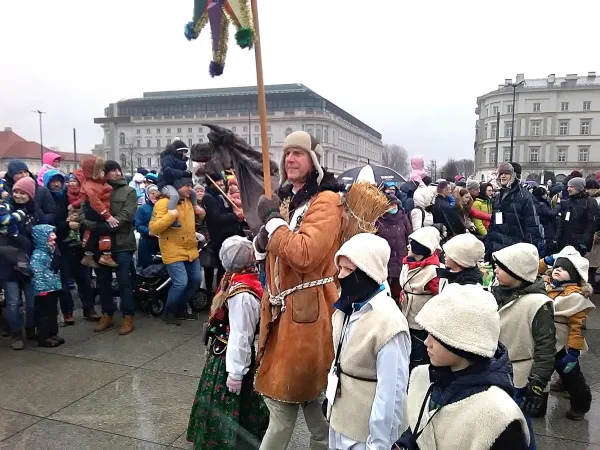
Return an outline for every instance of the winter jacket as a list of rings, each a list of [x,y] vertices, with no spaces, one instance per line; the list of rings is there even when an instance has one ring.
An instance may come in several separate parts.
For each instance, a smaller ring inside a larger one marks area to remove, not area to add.
[[[106,222],[97,222],[91,221],[85,218],[85,206],[80,209],[80,222],[85,226],[91,227],[99,233],[110,233],[114,235],[112,253],[124,251],[131,252],[136,252],[136,241],[133,229],[133,224],[137,208],[137,196],[134,189],[128,186],[126,180],[123,176],[121,179],[114,181],[108,181],[113,190],[110,199],[110,213],[119,223],[115,229],[110,228]]]
[[[32,235],[35,248],[31,257],[30,266],[32,273],[32,285],[34,293],[37,297],[41,293],[58,291],[62,289],[62,284],[59,269],[59,263],[60,253],[57,246],[52,251],[48,244],[48,239],[51,232],[55,231],[55,226],[45,224],[33,226]]]
[[[0,234],[2,234],[15,237],[19,235],[20,228],[24,221],[26,214],[23,210],[15,210],[11,207],[10,203],[6,202],[0,204]]]
[[[408,237],[412,232],[412,226],[407,216],[402,209],[399,208],[397,213],[393,215],[389,213],[384,214],[379,220],[377,226],[378,234],[387,241],[391,249],[390,258],[388,264],[388,278],[399,278],[402,267],[402,261],[407,254]]]
[[[466,229],[464,224],[460,217],[458,212],[455,207],[450,204],[448,199],[441,195],[437,195],[435,201],[433,209],[433,215],[434,223],[444,224],[447,230],[447,234],[448,238],[465,233]]]
[[[474,267],[470,268],[466,268],[459,272],[453,272],[446,268],[437,268],[437,275],[439,279],[439,292],[442,292],[445,287],[449,284],[456,283],[460,285],[470,285],[483,284],[483,274],[478,267]]]
[[[486,198],[482,198],[478,197],[474,202],[471,211],[471,216],[476,229],[479,235],[486,236],[491,220],[491,216],[493,209],[492,202]],[[474,211],[480,211],[490,217],[488,218],[478,218],[473,216]]]
[[[547,250],[551,246],[556,237],[556,224],[559,211],[558,209],[552,209],[548,200],[544,199],[538,199],[534,197],[537,213],[540,219],[540,222],[544,230],[544,240],[545,240]]]
[[[112,192],[112,188],[108,182],[101,176],[101,172],[104,171],[104,161],[100,158],[92,158],[84,160],[82,167],[85,180],[82,185],[80,191],[81,203],[89,202],[89,205],[95,212],[106,220],[111,216],[111,205],[110,200]]]
[[[409,428],[396,443],[399,448],[415,449],[411,442],[421,408],[425,401],[425,413],[417,429],[426,431],[417,439],[417,448],[421,450],[435,449],[439,450],[461,448],[500,450],[524,450],[528,449],[527,428],[524,417],[512,399],[514,395],[514,388],[512,384],[512,368],[506,347],[498,342],[498,349],[489,362],[472,365],[465,369],[453,373],[448,367],[420,366],[413,371],[409,385],[405,423],[409,423]],[[476,395],[488,397],[487,405],[478,410],[463,410],[469,407],[467,401]],[[504,430],[493,431],[497,434],[489,437],[493,445],[484,447],[477,443],[479,439],[487,441],[488,436],[482,439],[482,434],[490,432],[498,422],[504,426]],[[453,419],[459,414],[476,417],[480,426],[469,426],[469,421],[456,423]],[[439,411],[428,424],[428,416],[434,409]],[[431,432],[434,436],[435,446],[430,446]],[[427,396],[427,387],[432,381],[431,394]],[[453,429],[452,434],[444,433],[444,429]],[[422,384],[420,380],[426,378],[427,382]],[[489,408],[491,402],[495,407]],[[494,400],[501,402],[502,406]],[[456,409],[451,411],[453,405]]]
[[[142,205],[145,200],[145,190],[144,175],[140,173],[135,173],[132,180],[129,184],[129,186],[135,189],[138,201],[138,205]]]
[[[533,196],[515,180],[512,187],[503,189],[493,200],[493,210],[492,219],[485,239],[486,255],[486,261],[490,258],[492,253],[514,244],[524,242],[537,246],[540,239],[540,224]],[[502,223],[498,223],[500,216],[501,212]]]
[[[76,169],[71,173],[75,176],[79,183],[79,186],[75,186],[67,185],[67,191],[69,203],[72,207],[76,209],[80,208],[81,204],[81,187],[85,180],[82,169]]]
[[[435,193],[433,188],[422,185],[415,191],[413,196],[414,206],[413,210],[409,213],[411,220],[413,231],[425,226],[429,226],[433,225],[433,216],[431,212],[432,211],[435,198]]]
[[[51,152],[47,152],[43,154],[42,160],[43,164],[38,173],[37,184],[41,186],[45,186],[44,180],[44,176],[47,170],[53,170],[51,169],[58,170],[53,166],[53,162],[57,159],[62,159],[62,156],[56,153]]]
[[[153,215],[154,204],[150,201],[146,195],[146,202],[138,208],[135,217],[134,223],[136,231],[141,234],[138,245],[137,262],[140,267],[145,267],[153,263],[153,255],[159,254],[159,242],[157,237],[149,235],[149,224]]]
[[[67,222],[68,212],[68,196],[64,185],[65,179],[63,175],[58,170],[53,168],[53,169],[47,171],[44,175],[44,187],[48,188],[48,184],[53,177],[57,176],[61,177],[63,184],[62,190],[58,192],[54,192],[49,190],[56,207],[56,214],[55,219],[56,233],[57,237],[56,242],[60,246],[64,243],[70,229]]]
[[[38,224],[54,224],[55,222],[56,208],[51,195],[48,189],[42,186],[36,184],[36,188],[33,203],[33,213],[35,217],[35,222]],[[15,183],[11,176],[7,173],[5,180],[6,182],[6,188],[12,196],[12,189]]]
[[[234,214],[232,208],[220,194],[216,192],[211,188],[207,188],[202,202],[206,213],[205,219],[211,241],[212,249],[217,256],[225,239],[235,235],[243,235],[238,217]]]
[[[403,208],[407,214],[410,214],[415,205],[413,197],[415,192],[418,187],[418,183],[413,181],[409,181],[403,184],[402,184],[396,196],[400,199]]]
[[[175,217],[168,212],[168,198],[162,198],[155,203],[151,221],[149,224],[149,233],[159,236],[159,242],[162,258],[164,264],[171,264],[177,262],[182,262],[193,261],[199,256],[195,231],[195,216],[191,202],[188,198],[178,203],[176,208],[179,214],[177,219],[181,227],[171,227],[175,221]]]
[[[440,267],[439,255],[437,251],[434,254],[419,261],[413,261],[407,257],[404,258],[403,265],[399,280],[400,285],[402,290],[400,298],[403,313],[407,319],[410,328],[420,330],[423,328],[415,322],[415,318],[427,301],[431,298],[439,293],[439,280],[436,269]]]
[[[582,192],[570,196],[568,200],[563,201],[563,206],[560,219],[558,225],[556,236],[560,248],[571,245],[580,251],[583,255],[592,249],[594,233],[597,231],[600,212],[597,202],[586,193]]]
[[[12,198],[10,200],[10,206],[13,211],[22,211],[25,215],[23,219],[19,224],[19,235],[27,238],[32,244],[32,229],[37,223],[37,217],[35,213],[35,206],[33,201],[30,201],[26,204],[16,204]],[[28,281],[20,272],[13,270],[12,265],[4,258],[0,258],[0,282],[13,281]]]
[[[176,179],[182,178],[185,175],[191,177],[191,173],[187,169],[187,158],[183,159],[179,156],[175,147],[169,145],[160,155],[161,170],[158,175],[157,187],[161,190],[167,185],[172,185]]]

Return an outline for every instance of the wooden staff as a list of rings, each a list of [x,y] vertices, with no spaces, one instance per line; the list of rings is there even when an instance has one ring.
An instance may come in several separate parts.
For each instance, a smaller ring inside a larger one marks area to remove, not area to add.
[[[255,54],[257,78],[258,98],[261,132],[264,187],[265,195],[268,199],[272,197],[272,191],[270,169],[270,160],[267,130],[267,115],[262,66],[262,61],[257,1],[258,0],[251,0],[251,4],[255,37],[254,48],[255,46]]]
[[[229,202],[234,209],[237,209],[237,207],[234,203],[232,199],[222,190],[208,174],[205,174],[205,177],[209,179],[209,180],[220,192]]]

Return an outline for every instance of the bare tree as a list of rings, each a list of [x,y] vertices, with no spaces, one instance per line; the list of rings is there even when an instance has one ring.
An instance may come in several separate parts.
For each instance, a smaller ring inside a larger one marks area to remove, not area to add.
[[[435,160],[430,160],[425,169],[427,173],[432,180],[436,180],[438,178],[437,175],[438,171],[437,170],[437,161]]]
[[[474,162],[472,159],[468,159],[464,158],[466,159],[457,160],[456,163],[459,173],[460,174],[465,176],[466,177],[472,176],[475,172],[474,167]]]
[[[408,175],[410,173],[410,169],[408,153],[406,149],[400,146],[393,144],[384,144],[382,154],[382,159],[383,165],[392,169],[404,176]]]
[[[458,163],[453,159],[451,157],[441,169],[441,173],[443,178],[449,181],[454,181],[455,176],[460,174]]]

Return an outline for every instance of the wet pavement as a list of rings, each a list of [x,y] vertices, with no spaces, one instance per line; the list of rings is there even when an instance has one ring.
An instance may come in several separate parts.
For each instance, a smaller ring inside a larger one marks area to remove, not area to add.
[[[94,324],[81,320],[81,311],[77,311],[77,325],[60,329],[67,344],[54,349],[40,349],[30,342],[25,350],[17,352],[10,349],[10,338],[0,338],[0,449],[137,449],[194,448],[184,440],[188,416],[204,363],[204,348],[200,337],[203,320],[185,322],[181,327],[169,326],[152,317],[137,317],[135,331],[127,336],[119,336],[116,328],[99,334],[91,332]],[[582,357],[582,368],[594,395],[592,410],[583,421],[573,422],[564,418],[569,402],[560,395],[552,393],[547,418],[534,420],[539,450],[600,450],[600,312],[594,311],[588,321],[587,339],[591,351]],[[303,450],[308,448],[309,434],[300,414],[290,449]]]

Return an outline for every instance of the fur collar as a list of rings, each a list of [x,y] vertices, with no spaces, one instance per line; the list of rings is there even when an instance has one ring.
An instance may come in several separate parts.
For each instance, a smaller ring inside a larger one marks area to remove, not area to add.
[[[300,191],[294,194],[292,191],[293,187],[290,183],[286,184],[279,188],[277,195],[282,202],[289,201],[289,217],[292,217],[295,210],[299,207],[303,205],[314,197],[319,193],[325,191],[340,192],[344,192],[344,185],[340,184],[333,173],[325,171],[323,179],[320,185],[317,182],[317,173],[315,172],[311,173],[307,181]]]

